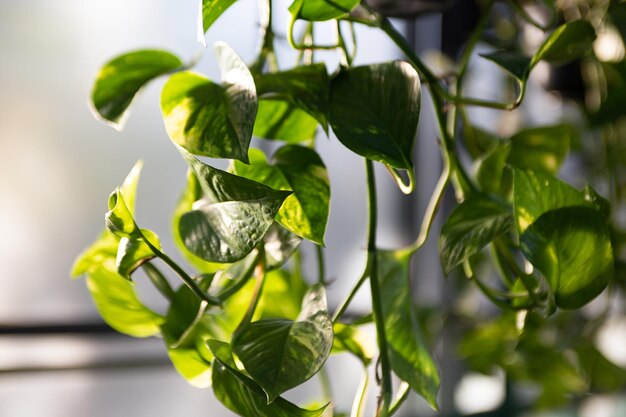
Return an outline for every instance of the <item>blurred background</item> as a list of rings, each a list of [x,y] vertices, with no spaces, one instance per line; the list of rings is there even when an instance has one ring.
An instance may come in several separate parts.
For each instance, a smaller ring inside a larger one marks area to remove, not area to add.
[[[127,127],[121,134],[93,119],[87,104],[92,82],[101,65],[115,55],[138,48],[162,48],[189,60],[202,53],[197,70],[216,80],[220,76],[210,47],[205,50],[196,42],[197,0],[149,0],[55,0],[0,0],[0,253],[0,416],[93,417],[132,416],[232,416],[209,392],[191,387],[171,367],[161,339],[131,339],[114,333],[103,324],[82,281],[68,278],[73,259],[103,230],[107,197],[139,158],[145,164],[138,195],[137,221],[160,234],[165,251],[180,260],[171,240],[170,215],[185,181],[186,166],[166,136],[159,108],[159,92],[164,80],[153,82],[135,102]],[[329,307],[334,308],[358,278],[365,256],[366,203],[363,162],[331,137],[318,139],[318,149],[329,170],[333,200],[327,235],[327,273],[334,282],[329,293]],[[381,207],[379,241],[381,247],[398,247],[415,239],[421,215],[441,168],[431,107],[424,105],[416,151],[417,193],[409,198],[400,194],[384,170],[378,170]],[[436,342],[436,354],[444,369],[441,399],[443,415],[466,415],[494,410],[506,415],[504,377],[496,372],[491,376],[467,372],[456,356],[452,335],[444,333]],[[438,51],[455,54],[463,40],[463,23],[475,20],[476,8],[459,9],[445,17],[438,13],[394,21],[419,51],[431,56],[431,64],[445,69],[445,61]],[[207,44],[224,39],[247,61],[253,60],[257,45],[256,0],[240,0],[208,31]],[[454,284],[443,279],[433,238],[416,259],[420,272],[415,281],[416,299],[424,308],[450,302]],[[526,104],[516,115],[535,125],[578,117],[575,111],[539,86],[541,80],[532,80]],[[553,413],[528,411],[527,416],[617,417],[626,415],[624,396],[592,397],[588,402]],[[331,358],[331,378],[340,409],[348,410],[361,376],[357,361]],[[358,27],[360,50],[356,63],[381,62],[401,55],[381,33]],[[474,60],[470,71],[481,74],[480,82],[469,82],[468,95],[489,95],[504,81],[501,71],[485,61]],[[475,111],[470,114],[477,124],[490,130],[514,129],[516,118],[505,119],[491,111]],[[625,367],[626,322],[616,321],[611,342]],[[301,403],[314,400],[319,388],[314,380],[287,396]],[[403,410],[404,416],[433,414],[423,401],[413,396]],[[159,296],[137,279],[141,297],[156,310],[163,309]],[[279,61],[286,68],[296,60],[284,37],[278,40]],[[279,36],[286,30],[288,0],[276,4],[286,14],[277,16],[275,30]],[[354,306],[355,311],[368,308],[369,293],[363,290]],[[332,72],[338,63],[335,55],[320,54]],[[256,141],[256,145],[271,153],[272,143]]]

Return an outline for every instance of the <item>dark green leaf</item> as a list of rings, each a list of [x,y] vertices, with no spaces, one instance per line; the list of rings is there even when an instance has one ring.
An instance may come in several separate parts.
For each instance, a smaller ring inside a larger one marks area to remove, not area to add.
[[[149,240],[152,245],[158,249],[161,248],[158,237],[154,232],[142,228],[141,233],[143,237],[140,239],[132,239],[125,237],[121,238],[117,251],[116,262],[116,266],[118,274],[128,279],[131,279],[131,274],[144,263],[155,257],[155,255],[151,248],[145,243],[144,239]]]
[[[200,23],[198,29],[198,40],[204,45],[206,45],[204,35],[214,23],[230,6],[236,2],[236,0],[202,0],[201,5],[201,10]]]
[[[405,381],[435,409],[437,409],[437,396],[440,384],[439,372],[426,346],[413,304],[409,279],[409,271],[410,253],[386,251],[378,251],[379,274],[385,330],[389,349],[391,367],[400,379]]]
[[[319,64],[297,67],[291,70],[278,73],[267,73],[257,76],[255,80],[259,97],[266,98],[276,98],[287,101],[293,105],[303,110],[316,119],[327,132],[328,128],[329,93],[329,79],[325,64]]]
[[[148,309],[138,298],[133,287],[133,283],[104,266],[96,266],[87,276],[86,283],[99,313],[106,323],[119,332],[136,337],[148,337],[159,333],[159,326],[163,321],[163,317]]]
[[[547,278],[554,293],[557,305],[562,308],[578,308],[592,300],[605,289],[613,273],[613,252],[606,220],[596,208],[577,206],[562,208],[546,212],[531,224],[520,237],[521,248],[528,260]]]
[[[506,233],[514,228],[514,221],[511,208],[505,203],[498,201],[485,195],[474,194],[454,209],[442,229],[439,244],[439,248],[443,267],[446,274],[473,255],[477,253],[499,235]]]
[[[216,169],[205,164],[181,148],[182,154],[195,173],[206,198],[206,202],[181,216],[179,223],[179,231],[186,247],[195,255],[210,262],[229,263],[242,259],[251,252],[264,237],[281,205],[290,192],[274,190],[259,183]]]
[[[369,159],[381,162],[397,169],[404,169],[412,173],[413,169],[412,154],[420,112],[421,94],[419,75],[408,62],[396,61],[395,62],[344,69],[335,76],[331,84],[331,106],[330,121],[337,138],[348,148],[354,152]]]
[[[295,0],[288,9],[295,18],[311,21],[323,21],[337,18],[346,15],[359,4],[359,0]]]
[[[511,145],[506,142],[496,143],[496,145],[476,162],[476,172],[475,176],[483,191],[502,194],[506,194],[511,184],[511,173],[505,170],[511,149]]]
[[[136,95],[148,82],[159,76],[167,74],[184,66],[179,58],[166,51],[156,50],[140,50],[121,55],[106,63],[99,71],[91,93],[91,104],[96,117],[110,124],[120,131],[124,126],[128,113],[128,109]]]
[[[558,208],[571,206],[584,205],[585,203],[582,193],[551,175],[535,171],[523,171],[518,169],[514,169],[513,187],[514,189],[513,194],[515,217],[517,228],[519,234],[523,233],[526,229],[544,213]]]
[[[317,373],[327,359],[333,345],[333,326],[327,311],[325,290],[322,285],[316,285],[305,296],[301,312],[296,321],[273,319],[253,322],[239,335],[233,341],[233,350],[238,356],[248,372],[267,394],[267,402],[271,403],[282,393],[303,383]]]
[[[481,54],[481,56],[495,63],[507,71],[520,81],[525,81],[529,76],[531,59],[517,52],[507,51],[499,51],[488,54]]]
[[[334,338],[332,352],[335,353],[349,352],[357,357],[365,366],[369,365],[375,354],[376,348],[376,344],[363,332],[356,326],[349,325],[341,323],[335,323],[333,328],[334,330]]]
[[[230,410],[244,417],[252,416],[259,417],[320,417],[328,405],[316,410],[308,410],[302,409],[280,397],[271,403],[267,405],[265,393],[254,381],[237,370],[228,344],[216,341],[209,341],[209,346],[216,358],[213,364],[213,388],[216,398]]]
[[[263,152],[251,149],[250,156],[251,165],[234,162],[234,172],[238,175],[260,182],[274,189],[294,191],[292,195],[287,198],[276,216],[276,220],[287,229],[299,235],[320,245],[324,245],[324,236],[330,208],[330,186],[327,171],[321,159],[314,150],[296,145],[288,145],[279,149],[272,158],[273,165],[269,165]]]
[[[542,170],[552,174],[556,174],[568,155],[570,145],[575,139],[576,132],[572,125],[554,125],[556,126],[541,127],[526,129],[519,132],[511,137],[511,147],[508,162],[512,165],[522,169],[538,170]]]
[[[247,163],[247,151],[251,138],[257,107],[256,91],[253,78],[241,58],[226,44],[217,43],[215,48],[222,72],[222,85],[216,84],[202,76],[191,72],[183,72],[173,75],[164,86],[161,96],[161,107],[168,135],[177,144],[194,154],[212,157],[237,159]]]
[[[559,26],[546,40],[534,55],[531,62],[531,67],[535,66],[541,60],[553,63],[562,64],[568,62],[586,55],[592,50],[592,46],[596,36],[593,26],[587,20],[576,20]]]
[[[318,123],[314,118],[304,111],[286,101],[270,99],[260,99],[259,105],[253,133],[256,137],[273,140],[280,140],[292,143],[297,143],[313,139],[315,137]]]

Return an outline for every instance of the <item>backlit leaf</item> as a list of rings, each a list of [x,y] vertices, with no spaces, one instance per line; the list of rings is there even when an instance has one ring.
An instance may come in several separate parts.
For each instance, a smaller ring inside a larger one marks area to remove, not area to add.
[[[206,46],[204,35],[208,30],[229,7],[238,0],[200,0],[200,12],[198,28],[198,39],[200,43]]]
[[[300,314],[296,321],[280,319],[270,319],[253,322],[247,326],[243,333],[236,336],[233,342],[233,350],[238,356],[248,372],[267,394],[267,402],[271,403],[282,393],[305,382],[319,371],[330,353],[333,342],[333,326],[327,311],[325,290],[321,285],[316,285],[305,296]]]
[[[161,248],[158,237],[154,232],[142,228],[141,233],[143,237],[139,239],[132,239],[125,237],[121,238],[117,251],[116,262],[117,273],[128,279],[134,271],[144,263],[155,257],[155,255],[151,248],[143,240],[148,239],[152,245],[158,249]]]
[[[375,354],[376,350],[376,346],[375,341],[370,339],[366,333],[361,330],[356,326],[339,323],[334,323],[334,339],[332,352],[335,353],[349,352],[357,357],[365,366],[369,365]]]
[[[347,14],[359,4],[359,0],[295,0],[288,9],[296,18],[311,21],[323,21],[337,18]]]
[[[539,127],[522,130],[511,137],[511,149],[508,159],[508,163],[521,169],[542,170],[552,174],[556,174],[569,153],[570,145],[574,140],[576,133],[574,129],[571,125],[556,125],[550,126]]]
[[[290,143],[297,143],[314,139],[318,125],[318,121],[301,109],[286,101],[271,99],[260,99],[258,109],[257,116],[254,127],[253,135],[260,138],[272,140],[281,140]]]

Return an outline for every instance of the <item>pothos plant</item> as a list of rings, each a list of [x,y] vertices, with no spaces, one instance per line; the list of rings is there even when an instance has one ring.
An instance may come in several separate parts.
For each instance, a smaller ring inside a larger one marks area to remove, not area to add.
[[[485,372],[500,366],[511,382],[532,381],[541,387],[537,405],[554,405],[570,394],[624,386],[624,372],[605,358],[591,341],[602,319],[587,320],[579,310],[610,287],[620,289],[624,235],[612,220],[611,212],[621,201],[620,165],[614,161],[589,172],[589,180],[607,189],[608,200],[590,187],[576,189],[556,176],[571,150],[592,160],[600,154],[611,160],[610,146],[621,143],[617,119],[625,110],[613,108],[626,75],[623,64],[602,64],[591,52],[596,33],[609,24],[624,29],[626,11],[620,2],[477,1],[481,14],[450,74],[439,76],[429,68],[387,18],[360,0],[295,0],[289,7],[288,40],[299,53],[295,66],[279,65],[276,55],[272,0],[259,1],[260,43],[257,60],[247,65],[225,42],[214,46],[222,80],[211,81],[169,51],[139,49],[106,62],[96,77],[90,102],[97,118],[121,130],[132,102],[141,89],[157,77],[167,77],[160,99],[165,128],[179,154],[188,164],[187,184],[173,214],[173,238],[190,265],[180,265],[164,252],[154,231],[140,227],[132,217],[141,161],[109,196],[105,231],[76,261],[71,274],[84,276],[100,315],[114,329],[135,337],[161,336],[173,365],[193,386],[212,387],[216,397],[233,412],[246,417],[345,415],[332,408],[332,391],[328,386],[318,408],[305,409],[280,396],[318,374],[325,381],[323,366],[330,354],[350,353],[366,368],[375,366],[379,391],[375,416],[387,417],[396,413],[412,390],[436,409],[441,375],[426,342],[438,336],[421,328],[427,313],[412,303],[409,263],[432,234],[433,223],[446,189],[452,189],[457,200],[438,237],[443,271],[463,273],[467,278],[464,291],[479,291],[498,308],[497,313],[472,318],[454,306],[443,315],[463,323],[459,353],[472,368]],[[326,166],[314,148],[320,127],[325,135],[333,134],[345,147],[364,158],[368,191],[367,260],[346,299],[331,313],[327,308],[323,250],[331,191]],[[585,87],[602,92],[596,107],[578,107],[590,122],[524,128],[506,138],[475,128],[467,111],[470,105],[513,112],[523,101],[531,72],[543,62],[558,65],[574,61],[593,69],[596,75]],[[377,199],[373,164],[383,164],[404,194],[414,189],[413,151],[422,101],[422,84],[427,88],[439,130],[438,140],[443,166],[414,244],[393,250],[377,247]],[[465,95],[463,86],[471,59],[488,59],[508,73],[513,85],[510,102],[495,102]],[[403,60],[354,67],[357,48],[354,25],[363,25],[383,31],[407,57]],[[170,304],[166,312],[155,312],[142,303],[134,289],[133,273],[140,268]],[[304,279],[298,246],[303,238],[318,245],[319,279],[312,285]],[[503,38],[493,29],[503,22],[518,28],[538,27],[545,35],[540,47],[526,51],[517,32]],[[200,40],[235,0],[201,0]],[[348,318],[344,315],[358,289],[367,283],[371,290],[371,314]],[[314,29],[321,20],[334,22],[337,42],[320,45]],[[283,143],[270,158],[250,145],[253,136]],[[319,50],[337,51],[340,67],[332,73],[314,55]],[[362,416],[368,384],[362,383],[350,415]],[[227,172],[211,166],[197,157],[225,158],[233,160]],[[374,322],[377,342],[372,347],[359,326]],[[528,11],[529,4],[553,18],[541,24]],[[483,39],[494,51],[475,58],[476,44]],[[169,272],[183,281],[172,287]],[[394,390],[394,375],[402,383]]]

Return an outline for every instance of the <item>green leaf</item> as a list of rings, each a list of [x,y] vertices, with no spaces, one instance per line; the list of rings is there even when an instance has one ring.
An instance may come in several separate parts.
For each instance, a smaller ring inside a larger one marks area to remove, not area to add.
[[[136,337],[148,337],[159,333],[159,327],[164,318],[146,307],[139,299],[133,287],[133,283],[104,266],[96,266],[87,276],[86,283],[99,313],[106,323],[119,332]]]
[[[260,138],[272,140],[280,140],[292,143],[297,143],[313,139],[316,133],[318,121],[301,109],[286,101],[271,99],[260,99],[254,128],[253,135]]]
[[[112,270],[116,269],[115,264],[120,238],[111,233],[109,230],[105,229],[94,243],[77,257],[72,268],[71,276],[76,277],[83,274],[91,272],[102,265]],[[140,175],[143,165],[142,161],[138,161],[131,170],[125,179],[120,189],[127,206],[131,213],[134,211],[134,205],[137,186]]]
[[[204,35],[214,23],[229,7],[238,0],[201,0],[201,13],[198,28],[198,39],[202,45],[206,46]]]
[[[268,230],[264,238],[265,260],[266,269],[270,271],[278,268],[284,264],[298,248],[301,242],[301,238],[276,223],[273,223]]]
[[[333,78],[331,85],[331,104],[330,121],[337,138],[348,148],[354,152],[369,159],[381,162],[395,168],[413,172],[413,149],[419,117],[421,101],[421,88],[418,74],[409,63],[402,61],[343,69]]]
[[[522,130],[511,137],[511,148],[508,160],[510,164],[519,168],[541,171],[542,170],[552,174],[556,174],[569,153],[570,145],[575,139],[576,132],[572,125],[559,125],[533,128]]]
[[[196,175],[205,196],[205,202],[181,216],[179,223],[179,231],[185,245],[193,254],[209,262],[230,263],[242,259],[251,252],[264,237],[281,205],[290,192],[278,191],[256,182],[217,169],[205,164],[181,148],[181,153]]]
[[[593,26],[587,20],[576,20],[559,26],[544,42],[532,58],[531,67],[533,67],[541,60],[553,63],[562,64],[568,62],[586,55],[592,50],[592,46],[596,36]]]
[[[322,126],[327,133],[328,129],[328,118],[330,94],[329,87],[329,79],[326,67],[323,63],[297,67],[287,71],[276,73],[266,73],[255,77],[258,96],[264,98],[276,98],[287,101],[293,105],[303,110],[316,119]]]
[[[528,227],[520,237],[521,249],[529,261],[547,278],[554,293],[557,305],[562,308],[578,308],[589,302],[604,290],[613,274],[613,252],[606,220],[597,209],[590,207],[575,206],[561,208],[544,213]]]
[[[362,331],[356,326],[339,323],[335,323],[333,327],[334,331],[334,337],[332,353],[336,353],[349,352],[355,356],[366,366],[368,366],[375,355],[376,349],[376,344]]]
[[[209,362],[193,348],[168,348],[167,353],[174,367],[179,374],[188,381],[190,385],[199,388],[205,388],[210,386],[212,381],[212,374],[211,363]]]
[[[130,280],[132,273],[144,263],[155,257],[155,255],[151,248],[145,243],[144,239],[148,240],[155,247],[160,250],[161,246],[157,235],[153,232],[142,228],[141,233],[143,237],[140,239],[132,239],[125,237],[121,238],[118,248],[116,258],[116,266],[118,274]]]
[[[105,216],[106,225],[110,232],[121,238],[123,237],[127,237],[135,239],[141,238],[141,231],[135,222],[132,214],[125,202],[120,188],[119,187],[110,194],[108,201],[108,211]]]
[[[320,417],[328,405],[316,410],[308,410],[302,409],[280,397],[268,405],[264,392],[254,381],[237,370],[228,344],[212,340],[208,342],[211,349],[216,358],[213,364],[213,390],[216,398],[230,410],[241,416],[270,417]]]
[[[323,21],[338,18],[346,15],[351,11],[359,4],[359,0],[295,0],[288,9],[296,19],[312,21]]]
[[[544,213],[560,208],[570,206],[584,205],[585,201],[582,193],[551,175],[535,171],[525,171],[518,169],[514,169],[513,184],[513,195],[515,218],[517,229],[520,235],[535,221]]]
[[[194,154],[211,157],[236,159],[248,162],[247,152],[253,129],[257,108],[256,91],[253,78],[245,64],[237,54],[224,43],[216,43],[215,48],[222,73],[222,84],[218,85],[200,75],[188,71],[174,74],[164,86],[161,96],[161,107],[167,133],[174,142]]]
[[[511,177],[510,172],[506,171],[507,162],[510,153],[511,147],[510,143],[504,142],[495,144],[497,145],[476,161],[475,177],[482,190],[488,192],[502,194],[506,194],[511,184]]]
[[[252,377],[263,389],[267,395],[267,402],[271,403],[282,393],[303,383],[317,373],[327,359],[333,345],[333,326],[327,311],[325,290],[322,285],[316,285],[305,296],[301,312],[296,321],[274,319],[257,321],[248,325],[243,332],[235,337],[232,343],[234,352],[238,355],[245,368]]]
[[[442,228],[439,244],[439,248],[444,271],[447,275],[452,269],[477,253],[499,235],[506,233],[514,228],[514,221],[511,208],[506,203],[498,201],[486,195],[473,194],[466,200],[455,208]]]
[[[378,256],[379,274],[385,330],[388,344],[391,367],[398,377],[405,381],[435,409],[438,409],[437,402],[437,394],[439,390],[440,382],[439,372],[427,348],[412,301],[409,274],[410,253],[403,252],[379,251]]]
[[[489,54],[479,54],[484,58],[489,60],[497,64],[516,78],[521,81],[525,81],[529,77],[531,59],[517,52],[507,51],[499,51]]]
[[[262,183],[275,189],[294,191],[285,201],[276,216],[276,220],[287,229],[300,236],[323,246],[324,242],[324,236],[330,208],[330,185],[326,168],[317,153],[312,149],[296,145],[287,145],[279,149],[272,158],[273,165],[269,165],[263,152],[259,150],[251,150],[250,155],[251,166],[236,162],[233,165],[233,170],[236,174]]]
[[[95,116],[118,130],[122,130],[128,115],[128,110],[137,93],[150,81],[157,77],[182,68],[183,64],[179,58],[169,52],[158,50],[140,50],[127,53],[119,56],[106,63],[99,71],[91,93],[91,102],[92,110]]]

